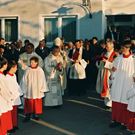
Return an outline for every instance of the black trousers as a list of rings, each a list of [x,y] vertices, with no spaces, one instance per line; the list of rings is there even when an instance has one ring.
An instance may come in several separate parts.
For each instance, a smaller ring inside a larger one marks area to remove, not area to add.
[[[86,80],[84,79],[71,79],[67,80],[69,81],[68,85],[69,84],[68,90],[69,88],[69,95],[77,96],[81,96],[85,94],[86,94]]]

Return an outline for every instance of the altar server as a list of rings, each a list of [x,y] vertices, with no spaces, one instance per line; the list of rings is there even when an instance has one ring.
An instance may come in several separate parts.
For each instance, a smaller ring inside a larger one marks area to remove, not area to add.
[[[123,43],[122,50],[122,55],[118,56],[114,61],[113,67],[112,70],[114,71],[113,75],[112,75],[114,79],[112,83],[111,91],[112,105],[112,122],[110,126],[113,127],[114,127],[120,124],[120,122],[123,126],[124,129],[127,122],[127,107],[128,101],[126,95],[127,95],[127,91],[130,89],[133,84],[133,77],[132,79],[133,74],[135,71],[134,59],[132,54],[130,52],[131,43],[130,41],[126,41]]]
[[[45,91],[46,93],[48,90],[48,89],[44,72],[41,67],[38,66],[39,62],[39,58],[34,56],[30,58],[30,66],[26,71],[24,75],[20,85],[24,95],[24,112],[26,116],[24,120],[24,122],[26,122],[30,120],[31,113],[32,115],[33,113],[33,118],[37,120],[39,119],[39,114],[42,114],[42,99],[45,95]]]
[[[13,110],[11,111],[12,115],[13,128],[16,130],[17,128],[18,130],[18,118],[17,120],[18,116],[18,107],[21,103],[20,96],[24,95],[23,94],[20,88],[20,87],[17,82],[16,76],[15,72],[16,74],[17,68],[17,63],[13,60],[9,62],[8,61],[8,65],[6,77],[7,86],[9,83],[9,88],[8,90],[13,93],[14,97],[14,100],[12,104],[13,104]]]
[[[11,131],[13,127],[12,123],[11,110],[13,109],[12,106],[12,102],[14,98],[13,99],[13,94],[12,92],[10,93],[7,86],[6,78],[3,72],[7,69],[7,61],[6,59],[2,57],[1,59],[0,57],[0,115],[1,113],[0,119],[1,123],[0,124],[2,135],[4,135],[8,132],[12,132]]]

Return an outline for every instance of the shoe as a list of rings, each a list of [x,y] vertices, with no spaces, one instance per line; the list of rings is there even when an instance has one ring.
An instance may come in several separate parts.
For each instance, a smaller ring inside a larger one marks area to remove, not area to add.
[[[15,130],[19,130],[19,127],[14,127]]]
[[[135,131],[131,132],[130,131],[130,135],[135,135]]]
[[[121,125],[119,124],[121,123],[115,122],[111,122],[109,126],[110,128],[114,128]]]
[[[17,108],[23,110],[24,108],[24,106],[22,105]]]
[[[127,129],[126,129],[129,133],[129,135],[135,135],[135,131],[134,131]]]
[[[56,106],[52,106],[53,109],[59,109],[63,106],[62,105],[58,105]]]
[[[23,122],[27,122],[31,120],[30,119],[31,114],[29,113],[27,114],[25,114],[25,118],[24,118]]]
[[[33,114],[33,119],[35,120],[39,120],[39,116],[35,114]]]
[[[112,109],[112,108],[107,106],[105,108],[106,111],[110,111],[111,113]]]
[[[9,133],[15,133],[15,129],[10,129],[12,130],[8,130],[7,133],[11,134]]]
[[[120,129],[122,130],[126,130],[128,128],[124,125],[121,125]]]
[[[26,116],[23,121],[24,123],[30,121],[30,117]]]

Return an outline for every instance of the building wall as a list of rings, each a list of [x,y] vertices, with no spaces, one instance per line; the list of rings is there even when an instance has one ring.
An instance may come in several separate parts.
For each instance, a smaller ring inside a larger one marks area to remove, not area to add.
[[[135,4],[135,0],[121,0],[123,1],[117,0],[104,0],[104,10],[106,15],[111,15],[124,14],[122,15],[127,14],[135,14],[135,9],[134,11]]]
[[[106,19],[105,15],[130,14],[135,14],[135,10],[133,10],[135,6],[135,0],[125,0],[121,1],[113,0],[90,0],[91,2],[91,8],[92,18],[89,18],[89,14],[85,7],[81,6],[82,0],[67,0],[69,1],[63,0],[0,0],[0,16],[18,16],[19,18],[19,38],[23,40],[27,38],[36,45],[38,44],[38,41],[44,37],[43,17],[47,15],[77,15],[78,17],[78,23],[77,38],[83,38],[81,39],[89,38],[87,39],[94,37],[92,36],[96,36],[100,39],[104,37],[104,33],[106,29]]]
[[[78,31],[77,38],[81,38],[83,39],[87,38],[91,38],[96,35],[99,39],[103,37],[102,26],[102,0],[91,0],[91,6],[92,18],[89,18],[89,14],[87,12],[85,8],[80,6],[81,2],[81,0],[68,0],[68,2],[64,0],[0,0],[0,16],[18,16],[19,18],[19,39],[23,40],[27,38],[36,45],[37,45],[39,40],[44,37],[43,36],[43,32],[42,17],[48,15],[78,15]]]

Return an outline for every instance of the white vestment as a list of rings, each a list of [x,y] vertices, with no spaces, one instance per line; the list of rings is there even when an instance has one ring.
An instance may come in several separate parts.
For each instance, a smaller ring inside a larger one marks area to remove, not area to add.
[[[103,82],[104,68],[104,62],[102,61],[98,62],[96,62],[96,65],[98,69],[98,72],[96,84],[96,91],[98,94],[102,94],[101,93],[103,86]]]
[[[63,74],[60,75],[61,80],[60,78],[61,82],[62,92],[62,95],[64,95],[64,90],[66,89],[67,85],[67,67],[69,60],[66,52],[62,50],[60,52],[59,58],[63,65]]]
[[[79,61],[76,63],[72,64],[74,60],[71,59],[70,62],[70,67],[69,78],[72,79],[85,79],[86,78],[86,74],[85,69],[87,65],[87,63],[83,58],[82,60],[83,48],[82,46],[79,50],[79,55],[77,60]],[[73,52],[74,55],[76,49],[74,49]]]
[[[135,112],[135,83],[132,87],[127,93],[128,105],[127,110],[129,110],[131,112]]]
[[[19,58],[18,65],[19,63],[18,70],[18,78],[19,84],[24,74],[24,71],[28,68],[26,67],[30,66],[30,58],[34,56],[36,56],[39,60],[39,66],[42,67],[43,67],[43,61],[41,57],[37,54],[34,52],[30,53],[32,54],[27,54],[26,52],[22,54],[21,54]]]
[[[106,52],[103,56],[105,56],[107,58],[106,62],[104,62],[101,60],[98,67],[99,68],[98,73],[97,81],[96,85],[96,89],[97,93],[101,94],[102,97],[102,90],[106,88],[104,88],[104,83],[105,83],[104,81],[106,80],[108,88],[107,86],[106,90],[107,89],[106,95],[104,97],[104,101],[106,106],[110,107],[112,106],[112,102],[110,94],[110,88],[109,79],[111,75],[112,63],[114,59],[113,57],[115,56],[115,53],[113,48],[110,52]],[[107,78],[105,78],[106,73],[107,71]],[[96,64],[97,66],[97,63]]]
[[[0,94],[0,114],[5,113],[12,110],[12,103],[11,102],[7,102]]]
[[[17,82],[16,75],[15,74],[11,75],[7,74],[6,77],[6,81],[8,86],[9,84],[9,91],[13,93],[14,97],[13,105],[20,105],[21,103],[20,96],[24,95],[23,94],[20,88],[20,87]]]
[[[13,93],[9,92],[9,90],[7,89],[9,89],[7,84],[5,75],[4,74],[0,74],[0,111],[3,113],[9,111],[13,109],[12,106],[12,101],[14,98]]]
[[[47,93],[46,93],[44,105],[47,106],[55,106],[63,104],[62,97],[62,92],[61,79],[60,81],[61,77],[59,77],[63,74],[63,70],[61,71],[57,70],[56,67],[59,62],[61,62],[61,59],[60,61],[59,56],[57,57],[51,54],[44,60],[44,70],[46,75],[48,87],[49,88],[49,92]]]
[[[132,55],[131,54],[128,58],[124,58],[123,55],[118,56],[114,61],[113,66],[114,67],[116,68],[116,71],[112,74],[112,78],[114,79],[112,83],[111,91],[111,95],[112,101],[118,102],[121,103],[126,104],[128,103],[127,96],[127,92],[132,86],[134,82],[133,81],[133,74],[135,71],[134,59]]]
[[[32,69],[33,68],[28,68],[25,73],[20,84],[22,90],[24,95],[24,98],[31,99],[40,99],[44,97],[44,93],[48,91],[48,89],[45,76],[44,72],[41,67],[39,67]]]

